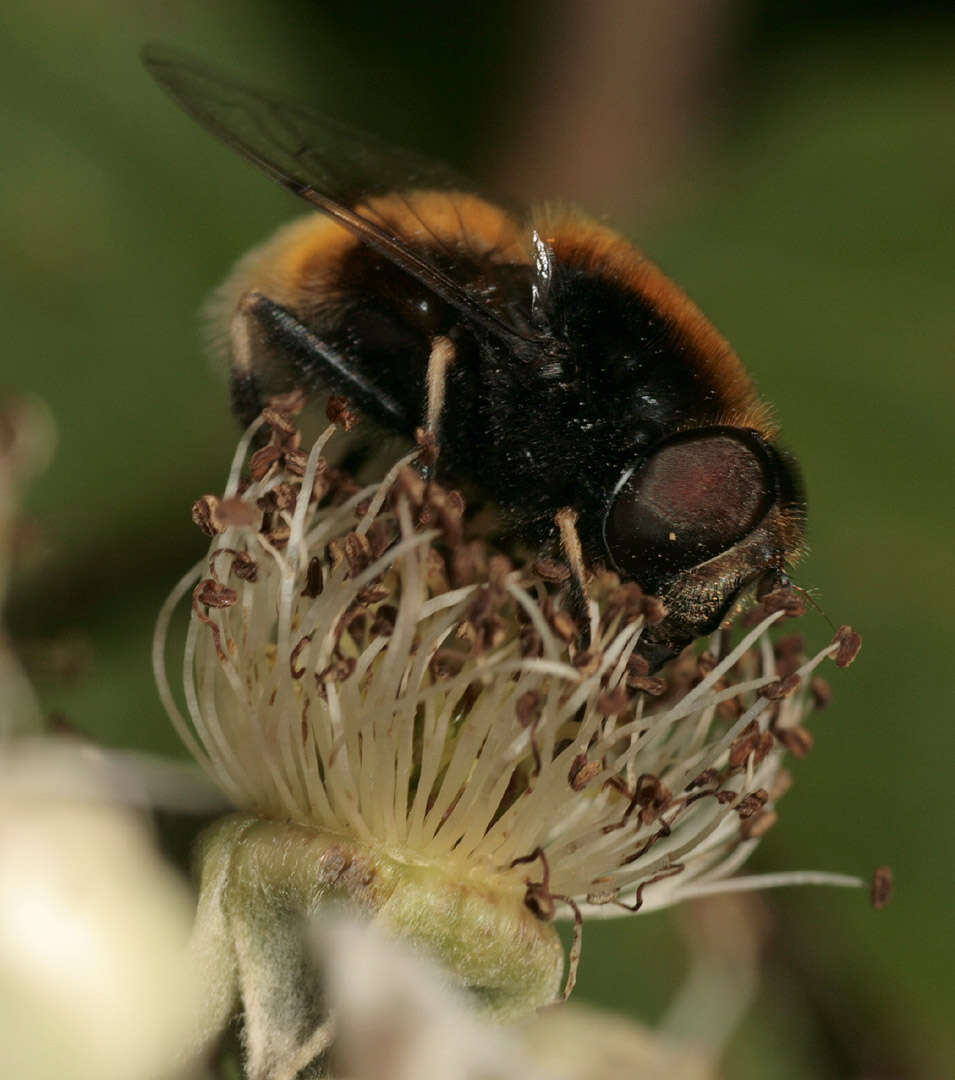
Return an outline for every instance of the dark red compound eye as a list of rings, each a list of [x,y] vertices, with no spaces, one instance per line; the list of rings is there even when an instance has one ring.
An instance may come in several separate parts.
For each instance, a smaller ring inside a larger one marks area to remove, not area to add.
[[[723,428],[683,434],[659,447],[629,476],[617,492],[605,522],[605,539],[609,555],[618,569],[650,591],[663,589],[674,575],[730,549],[753,532],[777,497],[761,438],[749,431]]]

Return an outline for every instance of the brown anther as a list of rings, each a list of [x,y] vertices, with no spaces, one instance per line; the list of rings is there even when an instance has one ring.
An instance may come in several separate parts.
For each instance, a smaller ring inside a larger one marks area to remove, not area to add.
[[[455,508],[446,505],[439,510],[438,519],[438,525],[441,530],[441,542],[453,551],[460,543],[463,536],[463,514]]]
[[[603,785],[604,788],[611,790],[623,796],[629,801],[633,799],[633,793],[628,786],[623,778],[619,776],[611,775],[606,778]],[[615,829],[619,826],[612,826]]]
[[[272,428],[273,432],[285,435],[290,436],[296,433],[297,429],[289,414],[285,411],[271,406],[263,409],[262,416],[266,423]]]
[[[721,805],[726,805],[734,802],[736,798],[736,794],[734,791],[727,789],[722,789],[714,792],[713,794],[717,801]]]
[[[533,571],[545,582],[551,584],[562,584],[570,579],[570,570],[566,565],[556,560],[545,558],[538,558],[533,564]]]
[[[663,602],[659,598],[651,596],[645,596],[643,603],[643,614],[646,624],[650,626],[658,625],[666,616],[667,610]]]
[[[341,682],[348,678],[354,671],[357,663],[356,659],[352,657],[347,657],[336,660],[321,672],[316,675],[316,682],[320,685],[327,682]]]
[[[554,918],[556,910],[556,904],[554,899],[540,883],[528,882],[526,888],[524,902],[526,907],[541,921],[548,922]]]
[[[282,450],[273,444],[269,444],[260,448],[253,453],[249,460],[250,473],[254,481],[260,481],[267,475],[269,471],[282,457]]]
[[[599,668],[601,659],[601,653],[591,650],[582,650],[574,655],[571,659],[572,665],[585,677],[595,674]]]
[[[789,697],[801,686],[801,677],[794,673],[785,678],[777,680],[763,687],[760,691],[760,696],[771,701],[778,701]]]
[[[873,872],[870,888],[870,901],[874,909],[879,910],[885,907],[891,899],[894,887],[893,874],[890,866],[880,866]]]
[[[387,520],[378,518],[372,523],[366,533],[372,557],[376,560],[389,548],[396,538],[397,534],[394,524]]]
[[[308,461],[308,455],[304,450],[298,449],[292,449],[285,452],[284,457],[284,461],[286,469],[290,474],[301,477],[305,474]]]
[[[676,657],[667,663],[666,674],[671,696],[674,700],[699,683],[701,679],[698,673],[697,658],[694,648],[690,644]]]
[[[753,755],[752,763],[754,767],[758,766],[774,748],[775,742],[772,732],[764,729],[759,743]]]
[[[670,803],[671,797],[666,787],[661,786],[662,793],[660,799],[652,804],[641,808],[639,815],[639,819],[642,825],[648,825],[657,820]],[[669,827],[664,823],[664,832],[669,833]]]
[[[424,530],[434,528],[437,522],[438,515],[438,511],[432,500],[426,499],[419,509],[416,524],[419,529]]]
[[[785,618],[795,618],[804,615],[807,609],[807,601],[805,595],[793,588],[779,590],[769,594],[763,601],[767,614],[771,614],[778,610],[783,611]]]
[[[379,603],[391,595],[391,590],[386,586],[380,583],[373,583],[360,591],[355,600],[356,605],[366,608]]]
[[[296,680],[302,677],[306,671],[306,667],[297,668],[296,665],[297,658],[304,648],[311,642],[314,635],[310,633],[302,637],[296,644],[290,653],[289,662],[291,677]]]
[[[442,552],[432,547],[426,551],[426,561],[427,565],[426,576],[427,587],[432,595],[441,595],[449,590],[449,585],[446,562]]]
[[[292,511],[296,506],[301,489],[301,485],[296,482],[282,482],[272,489],[271,494],[275,509],[282,511]]]
[[[705,770],[687,784],[686,789],[688,791],[701,787],[709,786],[718,782],[719,776],[718,772],[715,768],[711,767]]]
[[[628,816],[633,809],[640,808],[639,819],[643,825],[647,825],[656,820],[672,801],[672,794],[666,785],[661,782],[657,777],[651,774],[642,774],[638,779],[633,797],[627,811]]]
[[[619,685],[610,691],[606,691],[599,696],[595,704],[596,711],[605,716],[614,716],[624,712],[631,705],[631,698],[625,686]]]
[[[717,706],[717,714],[722,720],[735,721],[743,714],[744,708],[739,696],[722,700]]]
[[[515,706],[516,717],[520,725],[525,728],[539,720],[542,712],[542,696],[538,691],[530,690],[519,696]]]
[[[706,650],[697,657],[697,673],[700,679],[704,678],[712,672],[717,665],[717,658],[711,651]]]
[[[788,619],[803,615],[806,610],[806,601],[804,595],[789,585],[777,587],[760,597],[761,603],[746,613],[742,621],[743,625],[748,628],[755,626],[768,616],[778,611],[782,611]]]
[[[801,724],[796,724],[790,727],[774,729],[774,734],[779,741],[796,759],[804,759],[812,750],[814,743],[814,738],[811,732]]]
[[[193,503],[191,514],[192,520],[206,536],[213,537],[220,531],[215,522],[215,510],[219,501],[215,495],[205,495]]]
[[[255,582],[257,578],[258,568],[257,564],[253,558],[248,552],[242,551],[237,551],[234,556],[231,568],[233,574],[241,580],[248,582]]]
[[[359,417],[347,399],[338,395],[330,395],[326,407],[326,415],[329,421],[346,431],[350,431],[359,421]]]
[[[817,676],[812,678],[810,685],[810,690],[812,697],[813,705],[816,710],[821,710],[827,707],[831,703],[832,697],[832,693],[831,688],[827,681],[821,677]]]
[[[267,531],[262,530],[265,537],[274,547],[281,548],[287,544],[291,531],[289,526],[283,522],[279,522]]]
[[[291,431],[283,432],[273,432],[273,442],[282,449],[283,454],[291,452],[300,448],[302,440],[301,432],[297,429],[293,427]]]
[[[653,697],[661,696],[667,690],[667,684],[665,679],[661,677],[643,676],[633,676],[627,678],[627,684],[632,690],[644,693]]]
[[[192,608],[198,620],[208,627],[212,635],[216,653],[221,662],[226,662],[230,657],[223,643],[220,628],[214,619],[202,610],[203,607],[221,608],[230,606],[236,602],[237,596],[235,591],[211,579],[204,579],[195,588],[193,592]],[[226,641],[230,650],[233,646],[232,641]]]
[[[585,754],[580,754],[574,759],[568,774],[568,781],[572,789],[576,792],[583,791],[602,770],[601,762],[588,760]]]
[[[743,837],[747,839],[755,839],[764,835],[779,821],[778,814],[773,810],[764,809],[750,817],[741,821],[740,830]]]
[[[334,635],[336,643],[336,650],[340,650],[342,637],[347,633],[355,640],[356,634],[360,636],[366,627],[368,616],[367,610],[354,603],[342,611],[335,623],[334,630]]]
[[[521,654],[523,658],[535,658],[543,655],[543,642],[541,637],[537,631],[531,626],[521,626],[519,635]]]
[[[633,582],[615,585],[603,605],[604,611],[608,619],[619,615],[623,616],[624,621],[628,623],[645,613],[647,598],[640,586]]]
[[[507,634],[506,625],[502,619],[496,616],[492,616],[484,621],[478,628],[478,634],[475,640],[476,652],[482,652],[500,646],[504,641]]]
[[[310,500],[317,505],[335,488],[335,470],[326,468],[317,470],[314,478]],[[320,462],[325,460],[320,458]]]
[[[456,587],[472,584],[478,579],[478,572],[479,560],[476,556],[475,549],[475,542],[480,547],[479,541],[469,543],[461,543],[454,548],[450,556],[450,565],[451,577]]]
[[[731,768],[738,768],[742,766],[750,755],[758,752],[762,739],[762,733],[757,720],[752,720],[734,739],[729,752],[729,764]]]
[[[645,657],[634,652],[628,659],[626,666],[628,676],[634,678],[639,678],[648,676],[650,667],[649,662]]]
[[[542,848],[538,847],[530,854],[513,859],[510,865],[511,869],[519,865],[526,865],[540,860],[542,868],[541,880],[537,882],[526,879],[525,905],[539,918],[544,921],[550,921],[554,916],[556,908],[555,897],[550,893],[549,880],[550,874],[548,861]]]
[[[558,637],[566,643],[573,642],[577,637],[579,632],[577,624],[570,614],[564,610],[555,611],[549,620],[551,628]]]
[[[309,562],[306,574],[305,584],[301,592],[301,596],[314,599],[321,595],[324,585],[322,562],[318,556],[312,556]]]
[[[490,589],[486,586],[476,590],[470,598],[465,615],[465,621],[472,622],[478,622],[490,615],[492,610]]]
[[[196,587],[193,594],[196,601],[206,607],[222,609],[233,606],[238,601],[238,594],[235,590],[212,579],[204,579]]]
[[[456,650],[445,648],[436,651],[430,662],[430,669],[434,677],[439,680],[452,677],[460,672],[467,660],[466,654]]]
[[[458,489],[449,489],[445,494],[447,506],[449,511],[457,515],[463,515],[466,509],[466,503],[463,495]]]
[[[371,629],[373,634],[383,637],[389,636],[393,633],[397,617],[397,608],[392,605],[387,605],[383,604],[377,608]]]
[[[503,620],[495,614],[492,601],[492,586],[486,586],[475,591],[470,600],[464,617],[457,630],[457,635],[472,642],[475,653],[479,654],[502,643],[506,635],[506,626]]]
[[[760,788],[744,797],[737,805],[735,809],[741,820],[745,821],[760,812],[769,800],[768,792],[764,789]]]
[[[447,491],[432,484],[428,497],[428,501],[433,513],[433,518],[442,531],[442,542],[452,549],[461,542],[463,531],[464,500],[459,491]]]
[[[242,498],[231,497],[220,500],[214,512],[214,520],[220,532],[229,527],[252,527],[256,529],[261,525],[262,513],[256,506]]]
[[[371,548],[366,535],[355,532],[351,532],[342,539],[342,552],[348,566],[349,576],[354,577],[361,573],[371,563]]]
[[[842,625],[833,637],[833,644],[839,646],[833,659],[837,667],[842,668],[848,667],[855,659],[860,651],[862,642],[861,635],[848,625]]]

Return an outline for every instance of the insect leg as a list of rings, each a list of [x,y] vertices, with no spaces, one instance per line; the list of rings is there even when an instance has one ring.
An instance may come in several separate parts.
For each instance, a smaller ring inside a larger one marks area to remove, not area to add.
[[[589,639],[589,627],[586,621],[588,610],[588,596],[586,588],[586,571],[580,538],[576,526],[578,513],[571,508],[565,507],[557,512],[554,519],[559,531],[563,551],[571,572],[571,586],[570,605],[573,615],[579,619],[584,627],[583,635]]]
[[[440,335],[433,340],[427,368],[427,397],[426,430],[432,450],[431,457],[435,456],[440,447],[440,423],[445,401],[448,370],[455,360],[456,352],[452,340],[446,336]],[[418,465],[425,479],[430,480],[433,474],[434,461],[431,460]]]
[[[455,360],[455,347],[450,338],[442,335],[434,339],[429,358],[427,376],[428,393],[427,412],[427,428],[437,442],[440,442],[440,420],[444,405],[448,369]]]
[[[319,336],[285,308],[254,290],[242,298],[230,325],[232,352],[232,393],[234,406],[242,421],[250,422],[264,405],[262,380],[258,372],[257,353],[264,347],[267,353],[278,358],[290,372],[293,384],[307,390],[326,387],[348,398],[351,404],[383,424],[402,430],[413,430],[413,424],[403,408],[392,396],[366,378],[349,355]]]

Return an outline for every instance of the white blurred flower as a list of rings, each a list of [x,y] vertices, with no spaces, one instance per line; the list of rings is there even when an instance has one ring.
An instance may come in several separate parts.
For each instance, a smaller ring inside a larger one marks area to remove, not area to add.
[[[331,1008],[327,1036],[334,1034],[333,1074],[360,1080],[534,1080],[559,1080],[562,1074],[536,1066],[514,1031],[495,1026],[475,1011],[473,1003],[435,962],[379,931],[348,920],[333,920],[328,924],[318,923],[314,929],[319,949],[319,965],[324,974]]]
[[[489,1023],[440,967],[405,944],[353,921],[331,919],[313,927],[330,1004],[330,1018],[323,1032],[326,1043],[335,1040],[330,1060],[330,1073],[359,1080],[617,1080],[622,1076],[642,1080],[712,1080],[717,1074],[715,1057],[706,1050],[650,1030],[622,1016],[568,1003],[547,1008],[519,1025],[505,1028]]]
[[[161,861],[145,823],[119,802],[96,762],[99,755],[68,744],[39,739],[0,741],[0,1076],[30,1080],[157,1080],[181,1076],[188,1063],[184,1045],[187,1029],[184,1001],[190,986],[183,961],[193,905],[186,885]]]

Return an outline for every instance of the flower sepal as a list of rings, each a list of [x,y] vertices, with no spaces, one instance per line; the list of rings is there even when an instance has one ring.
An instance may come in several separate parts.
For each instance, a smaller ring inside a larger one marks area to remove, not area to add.
[[[344,915],[368,919],[437,960],[488,1015],[500,1020],[514,1020],[557,998],[564,960],[554,924],[542,921],[524,904],[524,891],[513,884],[456,876],[443,867],[404,861],[346,838],[306,826],[236,813],[218,822],[204,836],[200,850],[200,900],[192,947],[207,992],[196,1018],[199,1042],[224,1028],[233,1012],[242,1008],[247,1066],[251,1077],[296,1076],[311,1064],[317,1069],[331,1042],[334,1020],[329,1011],[313,944],[313,929],[327,919]]]

